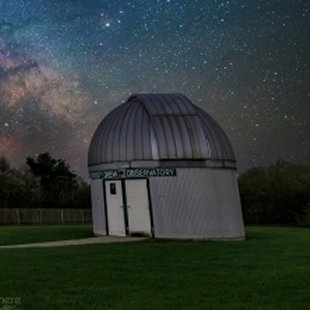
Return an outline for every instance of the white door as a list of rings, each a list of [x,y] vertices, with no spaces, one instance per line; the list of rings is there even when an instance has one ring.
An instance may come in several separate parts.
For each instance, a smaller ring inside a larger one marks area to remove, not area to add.
[[[127,207],[128,213],[128,217],[129,233],[142,233],[150,235],[151,233],[150,209],[148,195],[147,184],[145,179],[139,179],[135,180],[125,180],[126,190]]]
[[[105,181],[105,187],[107,207],[107,213],[108,223],[109,235],[122,236],[126,235],[125,225],[124,210],[123,200],[122,187],[121,181],[115,180],[117,181]]]

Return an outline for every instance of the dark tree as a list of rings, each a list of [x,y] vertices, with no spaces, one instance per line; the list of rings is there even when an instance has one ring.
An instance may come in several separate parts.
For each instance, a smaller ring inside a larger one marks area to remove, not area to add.
[[[250,169],[239,177],[239,185],[244,217],[246,223],[264,224],[277,224],[300,225],[310,226],[310,167],[307,166],[297,165],[282,161],[278,161],[276,164],[268,167],[261,167]]]
[[[55,159],[48,153],[43,153],[34,158],[30,157],[27,158],[27,166],[20,169],[11,168],[9,163],[6,158],[0,156],[0,208],[38,208],[42,207],[57,208],[90,208],[90,189],[89,185],[71,171],[69,165],[63,160],[59,159]]]
[[[18,169],[11,168],[8,162],[5,158],[0,158],[0,208],[34,208],[40,206],[40,185],[35,178],[29,171],[21,169],[17,170]]]
[[[1,156],[0,159],[0,173],[3,173],[9,171],[11,167],[10,168],[10,164],[8,160],[3,156]]]
[[[27,164],[34,175],[40,180],[42,196],[42,207],[73,208],[90,208],[90,202],[83,206],[82,203],[86,204],[87,200],[78,200],[77,198],[88,186],[85,182],[81,182],[79,178],[71,171],[69,166],[63,159],[55,159],[48,153],[42,153],[35,158],[27,157]]]
[[[37,158],[27,157],[26,161],[32,172],[35,176],[39,177],[41,182],[42,186],[46,189],[57,180],[58,182],[60,178],[65,178],[68,180],[75,180],[76,176],[70,169],[69,165],[64,162],[64,161],[60,159],[53,159],[49,153],[42,153],[37,156]]]

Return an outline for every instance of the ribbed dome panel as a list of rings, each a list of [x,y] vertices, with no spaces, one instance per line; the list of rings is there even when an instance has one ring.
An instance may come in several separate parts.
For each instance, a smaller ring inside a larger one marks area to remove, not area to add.
[[[209,114],[192,104],[190,100],[181,94],[138,94],[130,97],[127,101],[116,108],[103,119],[96,130],[90,144],[88,158],[88,166],[114,162],[149,160],[201,160],[205,159],[216,160],[227,160],[234,161],[235,159],[232,147],[225,133]]]

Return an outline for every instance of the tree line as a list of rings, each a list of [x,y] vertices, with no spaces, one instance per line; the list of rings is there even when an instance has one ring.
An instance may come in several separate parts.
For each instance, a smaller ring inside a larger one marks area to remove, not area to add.
[[[35,157],[27,157],[26,161],[26,165],[19,169],[13,168],[5,157],[0,157],[0,208],[90,208],[90,188],[88,184],[75,174],[64,160],[54,158],[48,153],[42,153]]]
[[[242,174],[238,179],[243,215],[246,224],[276,224],[310,226],[310,167],[290,163],[283,161],[278,161],[277,163],[268,167],[258,167],[250,169]],[[42,153],[35,157],[27,157],[25,167],[18,169],[12,168],[6,158],[0,156],[0,208],[90,208],[90,186],[73,172],[64,160],[54,158],[48,153]]]
[[[248,170],[239,177],[239,187],[243,213],[245,223],[250,224],[276,224],[306,226],[310,226],[310,167],[308,166],[294,164],[283,161],[278,161],[277,163],[268,167],[258,167]]]

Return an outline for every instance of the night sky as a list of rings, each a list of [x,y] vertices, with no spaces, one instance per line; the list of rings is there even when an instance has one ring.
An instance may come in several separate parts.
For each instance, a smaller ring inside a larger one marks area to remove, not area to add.
[[[52,1],[46,0],[0,0],[0,155],[6,156],[12,164],[18,167],[25,162],[25,157],[47,151],[57,158],[64,158],[77,173],[85,177],[87,173],[87,150],[94,130],[104,116],[132,93],[144,93],[181,92],[213,116],[226,131],[234,147],[240,172],[253,166],[270,164],[279,159],[310,165],[310,72],[309,1],[285,0],[234,0],[230,1],[202,0],[149,0],[145,1],[91,0]]]

